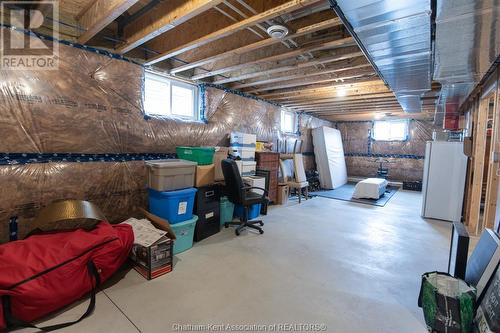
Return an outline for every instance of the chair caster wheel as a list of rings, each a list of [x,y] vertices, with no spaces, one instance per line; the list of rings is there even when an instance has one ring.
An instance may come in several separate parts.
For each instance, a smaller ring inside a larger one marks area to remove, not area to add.
[[[262,234],[265,232],[263,230],[259,230],[259,233]]]
[[[235,230],[236,237],[237,236],[241,235],[239,234],[241,233],[237,230]]]
[[[258,223],[261,225],[259,226],[264,226],[264,223],[262,222]]]

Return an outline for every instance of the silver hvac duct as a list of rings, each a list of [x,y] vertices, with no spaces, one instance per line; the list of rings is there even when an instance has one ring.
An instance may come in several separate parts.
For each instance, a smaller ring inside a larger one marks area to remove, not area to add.
[[[439,81],[442,85],[439,103],[446,113],[446,108],[458,108],[466,99],[473,89],[484,77],[500,54],[500,0],[437,0],[436,17],[435,52],[434,80]]]
[[[336,1],[330,0],[332,7],[340,17],[380,76],[395,94],[404,111],[409,112],[420,112],[422,105],[421,95],[431,89],[431,69],[432,63],[431,40],[431,7],[430,0],[340,0]]]

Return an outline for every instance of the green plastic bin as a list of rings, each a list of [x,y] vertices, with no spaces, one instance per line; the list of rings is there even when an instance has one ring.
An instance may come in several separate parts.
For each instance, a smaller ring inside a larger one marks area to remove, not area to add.
[[[231,222],[233,218],[234,207],[235,207],[233,203],[228,200],[227,197],[221,197],[220,202],[220,223],[222,227],[226,222]]]
[[[187,250],[193,246],[194,232],[196,223],[198,219],[198,216],[194,215],[191,219],[178,223],[170,225],[174,232],[176,236],[176,240],[174,242],[173,250],[173,254],[177,254]]]
[[[209,165],[213,163],[214,156],[215,152],[215,147],[188,147],[180,146],[176,147],[176,151],[178,158],[191,161],[196,162],[200,165]]]

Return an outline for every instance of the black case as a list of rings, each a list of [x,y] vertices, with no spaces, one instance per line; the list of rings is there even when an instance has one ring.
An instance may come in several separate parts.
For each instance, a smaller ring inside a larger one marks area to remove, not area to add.
[[[220,206],[219,202],[215,202],[210,205],[203,211],[197,213],[198,217],[198,220],[195,227],[194,241],[200,241],[219,232],[220,230]]]
[[[215,185],[210,185],[202,187],[197,188],[194,210],[197,215],[199,215],[208,209],[211,209],[215,203],[219,204],[221,195],[221,186],[217,184],[213,184]]]

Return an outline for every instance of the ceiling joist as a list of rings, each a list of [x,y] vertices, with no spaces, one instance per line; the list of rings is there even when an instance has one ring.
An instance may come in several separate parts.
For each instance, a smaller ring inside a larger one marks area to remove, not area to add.
[[[291,58],[296,57],[305,53],[310,52],[329,49],[337,48],[352,45],[354,45],[354,39],[350,37],[340,39],[321,43],[306,47],[302,47],[289,52],[283,53],[268,57],[262,58],[252,61],[235,65],[225,67],[205,73],[199,74],[192,77],[193,80],[198,80],[209,77],[233,71],[242,69],[246,67],[262,63],[269,63]]]
[[[146,18],[140,20],[144,22],[137,22],[126,29],[132,31],[125,36],[126,43],[120,46],[116,51],[121,54],[131,51],[131,50],[168,31],[196,16],[208,10],[221,3],[223,0],[176,0],[160,3],[154,11],[150,11],[150,15]]]
[[[121,15],[139,0],[96,0],[92,2],[79,13],[77,14],[75,18],[80,26],[85,32],[78,38],[78,43],[85,44],[93,37]]]
[[[232,82],[239,81],[262,76],[266,76],[267,77],[273,74],[311,67],[320,65],[324,65],[331,62],[339,61],[356,57],[363,56],[363,52],[352,52],[352,53],[329,56],[318,58],[314,60],[309,60],[292,65],[279,67],[275,67],[271,69],[267,70],[250,73],[232,77],[226,79],[222,79],[214,81],[215,84],[224,84]]]
[[[175,68],[169,71],[174,74],[205,65],[213,62],[222,60],[230,57],[237,56],[269,46],[280,42],[281,40],[272,38],[269,38],[253,43],[222,53],[203,59],[181,66]],[[341,24],[340,19],[336,18],[326,20],[312,25],[297,29],[297,31],[283,40],[287,40],[299,37],[318,31],[330,28]]]
[[[293,11],[320,1],[321,0],[293,0],[264,12],[250,17],[227,27],[211,33],[183,45],[181,45],[158,55],[145,62],[146,65],[152,65],[204,45],[230,35],[236,32],[273,18]]]

